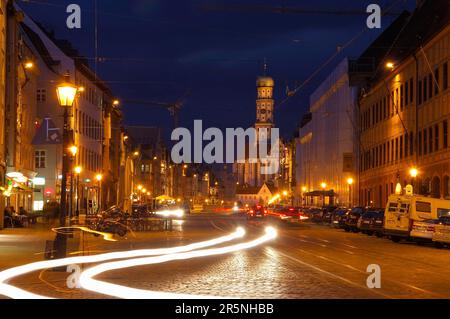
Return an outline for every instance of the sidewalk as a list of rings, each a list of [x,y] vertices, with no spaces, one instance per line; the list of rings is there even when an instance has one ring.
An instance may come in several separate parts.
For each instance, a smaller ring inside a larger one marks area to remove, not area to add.
[[[37,224],[27,228],[9,228],[0,230],[0,269],[9,268],[16,265],[35,261],[42,260],[44,255],[46,240],[55,240],[55,233],[51,231],[51,226],[44,224]]]

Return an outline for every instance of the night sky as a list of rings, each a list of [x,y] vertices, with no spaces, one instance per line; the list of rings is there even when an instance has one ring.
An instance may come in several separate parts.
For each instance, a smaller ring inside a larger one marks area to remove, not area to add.
[[[202,119],[206,127],[250,127],[255,121],[256,76],[263,74],[263,60],[267,60],[269,73],[276,81],[276,103],[286,98],[286,83],[291,89],[304,81],[344,44],[364,29],[367,15],[338,15],[286,14],[240,11],[206,11],[203,5],[224,4],[279,6],[297,8],[346,10],[358,9],[364,11],[369,3],[378,3],[384,8],[396,2],[392,11],[399,12],[414,7],[415,0],[318,0],[314,1],[272,0],[224,0],[220,1],[192,0],[98,0],[99,38],[99,55],[102,59],[97,71],[120,99],[173,102],[190,89],[191,93],[181,114],[180,126],[191,127],[194,119]],[[55,32],[57,37],[69,40],[93,64],[95,60],[94,39],[94,0],[63,0],[23,1],[17,3],[33,18]],[[308,108],[310,94],[344,56],[357,57],[381,31],[368,30],[337,57],[292,98],[284,104],[276,106],[276,123],[286,137],[291,136],[301,117]],[[125,123],[132,125],[162,126],[167,137],[172,129],[172,121],[168,111],[124,103]],[[66,27],[66,5],[76,3],[82,7],[82,29],[70,30]],[[382,19],[382,28],[386,27],[395,17],[389,16]]]

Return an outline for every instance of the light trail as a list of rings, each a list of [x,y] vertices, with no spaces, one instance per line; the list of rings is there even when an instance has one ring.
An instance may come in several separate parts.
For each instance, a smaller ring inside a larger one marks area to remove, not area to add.
[[[154,213],[157,215],[159,215],[165,217],[176,217],[180,218],[184,216],[184,211],[180,209],[176,209],[178,210],[168,210],[158,211]]]
[[[113,234],[111,233],[102,232],[96,231],[86,227],[78,226],[70,226],[72,227],[67,227],[53,228],[52,231],[58,233],[67,234],[67,233],[60,230],[64,230],[73,229],[78,229],[85,232],[100,235],[104,237],[102,238],[106,241],[110,241],[114,242],[117,241],[117,240],[113,238]]]
[[[167,248],[148,249],[109,253],[90,256],[86,256],[72,257],[61,259],[37,262],[24,265],[13,268],[0,272],[0,294],[15,299],[51,299],[51,298],[26,291],[5,283],[12,279],[29,273],[51,268],[55,268],[75,264],[82,264],[102,262],[110,260],[119,259],[133,258],[145,256],[152,256],[185,252],[217,245],[237,239],[242,238],[245,234],[245,230],[239,226],[235,232],[229,235],[206,241],[177,247]]]
[[[86,270],[80,275],[80,284],[83,289],[113,297],[127,299],[216,299],[222,297],[169,293],[139,289],[109,283],[93,279],[93,277],[105,272],[115,270],[139,266],[163,263],[176,260],[184,260],[201,257],[220,255],[243,250],[252,248],[274,239],[277,237],[277,231],[272,227],[267,227],[265,235],[252,241],[225,247],[200,250],[154,257],[141,258],[105,263],[99,265]]]

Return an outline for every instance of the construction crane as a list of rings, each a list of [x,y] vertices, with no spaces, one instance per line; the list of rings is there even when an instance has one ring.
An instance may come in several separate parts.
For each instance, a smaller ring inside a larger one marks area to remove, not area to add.
[[[219,11],[238,12],[263,13],[290,14],[302,14],[325,15],[339,15],[343,16],[354,15],[367,15],[367,11],[358,9],[352,10],[345,10],[323,9],[290,8],[283,6],[279,6],[251,5],[246,5],[214,4],[206,4],[201,7],[203,11],[214,11],[221,12]],[[389,15],[396,16],[402,14],[398,12],[386,12],[385,15]]]
[[[190,94],[190,90],[187,90],[184,94],[173,103],[164,102],[156,101],[131,100],[123,100],[124,103],[136,105],[141,105],[156,108],[160,108],[167,109],[170,113],[173,118],[174,124],[174,129],[178,128],[179,124],[179,114],[185,103]]]

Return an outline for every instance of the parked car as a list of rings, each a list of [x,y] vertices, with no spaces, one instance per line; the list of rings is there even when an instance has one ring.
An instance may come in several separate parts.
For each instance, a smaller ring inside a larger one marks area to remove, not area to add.
[[[322,220],[323,214],[323,210],[319,208],[310,208],[307,214],[311,221],[316,222],[321,222]]]
[[[276,219],[285,221],[290,222],[300,222],[309,219],[309,217],[305,214],[301,208],[295,207],[283,206],[279,205],[277,206],[268,208],[267,210],[269,216]]]
[[[267,216],[268,212],[266,208],[265,208],[261,205],[256,205],[249,210],[247,214],[247,219],[253,219],[258,218],[263,219]]]
[[[435,231],[432,239],[436,246],[436,247],[441,248],[444,246],[449,246],[450,244],[450,216],[443,216],[438,219],[438,223],[435,227]]]
[[[322,222],[325,223],[331,224],[332,220],[332,215],[333,217],[334,211],[338,208],[334,206],[330,206],[322,209]]]
[[[378,237],[380,238],[384,236],[384,214],[385,214],[384,210],[379,210],[377,214],[374,217],[373,221],[370,226],[370,230]]]
[[[370,236],[374,234],[375,234],[375,228],[376,220],[379,220],[378,216],[384,211],[380,209],[374,210],[371,209],[361,215],[361,217],[358,221],[358,228],[361,232]]]
[[[410,234],[411,239],[415,241],[420,243],[427,242],[432,242],[435,231],[436,226],[439,222],[439,220],[433,219],[429,219],[427,220],[419,221],[415,221],[413,222]]]
[[[349,209],[338,209],[333,213],[332,220],[332,227],[337,228],[343,229],[345,226],[346,220],[348,215],[350,211]]]
[[[356,207],[351,210],[351,211],[347,216],[345,223],[344,229],[347,233],[351,231],[356,233],[359,232],[358,226],[358,222],[362,215],[365,213],[366,209],[362,207]]]

